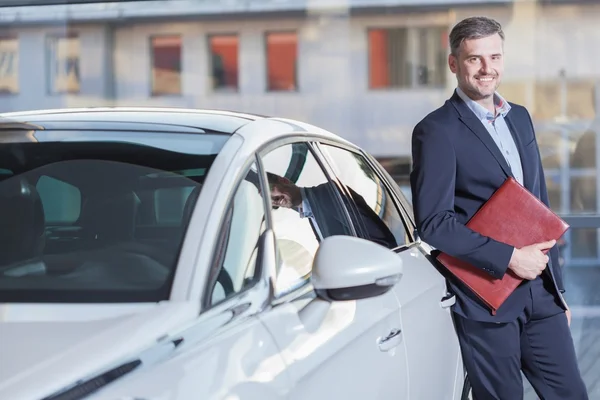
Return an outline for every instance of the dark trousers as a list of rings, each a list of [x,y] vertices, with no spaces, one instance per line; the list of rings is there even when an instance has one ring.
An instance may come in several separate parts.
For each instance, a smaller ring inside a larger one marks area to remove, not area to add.
[[[571,334],[564,311],[553,294],[552,283],[549,278],[539,277],[531,283],[531,297],[518,319],[508,323],[492,323],[470,320],[454,314],[464,364],[471,383],[474,400],[515,400],[524,399],[521,369],[541,400],[588,400],[587,391],[579,370]]]

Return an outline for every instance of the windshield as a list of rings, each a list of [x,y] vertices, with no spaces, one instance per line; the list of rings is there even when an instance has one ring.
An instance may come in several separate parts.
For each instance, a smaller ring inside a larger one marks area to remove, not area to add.
[[[41,131],[22,136],[25,140],[0,144],[0,218],[2,225],[0,232],[0,302],[153,302],[167,299],[185,232],[204,179],[215,157],[227,139],[227,135],[121,132],[47,132]]]

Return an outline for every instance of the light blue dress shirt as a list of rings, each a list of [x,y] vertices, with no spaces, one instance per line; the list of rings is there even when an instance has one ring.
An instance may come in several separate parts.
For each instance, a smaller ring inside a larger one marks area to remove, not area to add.
[[[515,141],[505,120],[505,116],[507,115],[511,108],[508,102],[503,99],[498,93],[494,93],[494,102],[497,108],[497,114],[493,115],[490,111],[467,96],[458,86],[456,89],[457,93],[482,123],[491,136],[506,160],[516,180],[522,185],[524,185],[523,178],[522,162]]]
[[[300,188],[302,200],[301,206],[296,210],[299,212],[300,218],[308,218],[314,222],[313,226],[317,232],[319,239],[323,239],[323,237],[311,208],[310,204],[306,198],[304,188]]]

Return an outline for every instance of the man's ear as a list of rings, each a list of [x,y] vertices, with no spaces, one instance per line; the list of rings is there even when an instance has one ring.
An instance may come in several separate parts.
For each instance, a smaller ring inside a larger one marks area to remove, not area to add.
[[[453,54],[449,54],[448,59],[448,64],[450,69],[452,73],[456,74],[456,73],[458,69],[458,59]]]

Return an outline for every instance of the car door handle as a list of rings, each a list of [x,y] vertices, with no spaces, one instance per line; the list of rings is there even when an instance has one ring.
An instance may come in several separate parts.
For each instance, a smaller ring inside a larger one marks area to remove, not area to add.
[[[393,329],[388,335],[384,337],[377,340],[380,351],[386,352],[396,347],[400,344],[402,338],[401,333],[401,329]]]
[[[447,295],[441,299],[440,304],[441,308],[447,309],[456,303],[456,296],[453,294],[449,294]]]

